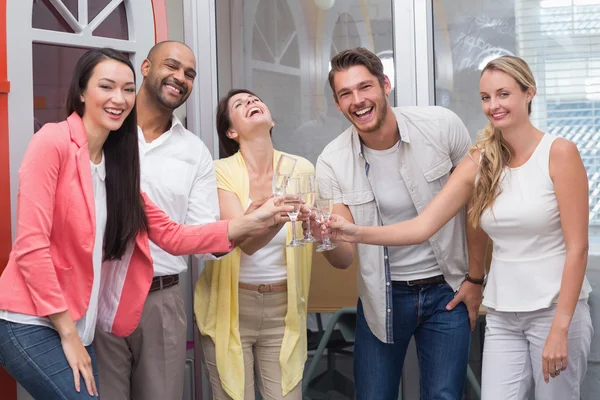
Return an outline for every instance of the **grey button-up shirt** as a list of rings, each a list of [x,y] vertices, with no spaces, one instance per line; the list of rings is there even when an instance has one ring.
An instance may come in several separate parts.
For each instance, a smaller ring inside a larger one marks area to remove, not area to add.
[[[400,154],[398,167],[419,215],[448,180],[452,169],[463,159],[472,144],[466,127],[454,113],[443,107],[404,107],[392,109],[396,117],[401,140],[398,145]],[[331,178],[334,202],[347,205],[357,225],[373,226],[382,224],[379,209],[368,175],[369,164],[362,150],[362,143],[355,128],[353,125],[325,147],[318,159],[316,167],[317,178]],[[392,343],[392,291],[387,247],[358,244],[358,256],[359,266],[358,289],[367,322],[372,332],[383,342]],[[464,209],[429,239],[438,263],[450,287],[457,291],[468,269],[465,229],[465,214]]]

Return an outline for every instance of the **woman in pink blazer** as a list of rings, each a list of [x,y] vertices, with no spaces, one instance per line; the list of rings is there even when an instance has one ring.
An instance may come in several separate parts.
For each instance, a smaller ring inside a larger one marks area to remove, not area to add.
[[[135,104],[135,73],[129,59],[111,49],[90,50],[77,62],[67,101],[68,119],[60,123],[45,125],[31,140],[19,172],[19,189],[17,213],[17,233],[8,264],[0,279],[0,364],[36,399],[81,399],[98,398],[98,381],[92,343],[95,326],[123,337],[129,335],[137,326],[152,279],[153,269],[148,243],[149,239],[172,254],[225,253],[232,249],[231,241],[276,223],[288,207],[279,205],[281,199],[271,200],[257,210],[242,217],[203,226],[185,226],[174,223],[141,192]]]

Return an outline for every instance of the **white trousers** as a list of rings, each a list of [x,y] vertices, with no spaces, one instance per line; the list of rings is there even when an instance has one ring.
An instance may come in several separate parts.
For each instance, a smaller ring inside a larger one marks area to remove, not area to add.
[[[488,309],[483,358],[482,383],[482,400],[579,400],[581,384],[585,376],[593,331],[589,307],[586,300],[580,300],[577,304],[568,333],[568,368],[555,378],[550,378],[550,383],[545,383],[542,370],[542,353],[556,310],[556,306],[531,312],[501,312]]]

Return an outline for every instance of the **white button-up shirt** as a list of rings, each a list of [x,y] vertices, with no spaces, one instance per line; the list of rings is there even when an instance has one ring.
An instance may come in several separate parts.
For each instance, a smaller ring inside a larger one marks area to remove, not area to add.
[[[220,217],[215,174],[212,156],[200,138],[184,128],[179,119],[173,115],[171,129],[150,143],[146,142],[142,131],[138,126],[138,132],[141,172],[141,188],[174,222],[195,225],[201,225],[217,221]],[[187,269],[187,263],[184,257],[171,255],[161,249],[151,241],[150,248],[154,264],[154,276],[163,276],[182,273]],[[205,255],[204,259],[212,259],[212,255]]]
[[[400,134],[398,168],[418,213],[422,212],[449,179],[451,169],[463,159],[471,145],[469,134],[461,120],[452,111],[439,107],[403,107],[393,109]],[[376,226],[381,224],[381,215],[369,176],[369,162],[363,150],[363,146],[355,127],[351,126],[324,149],[317,161],[316,174],[319,179],[328,178],[332,180],[334,203],[347,205],[357,225]],[[392,325],[393,315],[390,267],[387,247],[358,244],[358,258],[359,264],[358,291],[364,310],[365,318],[372,332],[383,342],[393,343]],[[468,270],[465,230],[465,215],[463,210],[429,239],[440,268],[447,282],[456,291]]]

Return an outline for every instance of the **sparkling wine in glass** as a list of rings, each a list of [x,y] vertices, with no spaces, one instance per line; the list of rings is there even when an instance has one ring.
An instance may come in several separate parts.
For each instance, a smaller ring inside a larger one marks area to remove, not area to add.
[[[331,180],[328,179],[317,180],[317,193],[316,202],[319,218],[318,222],[323,224],[329,221],[333,208],[333,194]],[[316,252],[322,252],[332,250],[339,246],[331,242],[329,235],[325,234],[323,236],[322,244],[316,248]]]
[[[285,155],[281,155],[278,162],[273,175],[272,185],[272,189],[274,196],[282,196],[285,192],[285,188],[294,170],[297,161],[295,158]]]
[[[304,201],[304,205],[313,213],[315,205],[316,189],[315,178],[314,174],[306,173],[308,174],[299,174],[302,196]],[[310,227],[310,219],[308,223],[309,228],[304,238],[299,241],[306,243],[313,243],[319,241],[312,234]]]
[[[295,208],[293,210],[287,213],[292,223],[292,239],[290,243],[285,246],[288,247],[299,247],[304,246],[296,237],[296,222],[299,211],[302,204],[301,193],[300,179],[297,177],[292,177],[287,179],[287,184],[284,189],[285,198],[284,199],[284,203],[289,206],[293,206]]]

